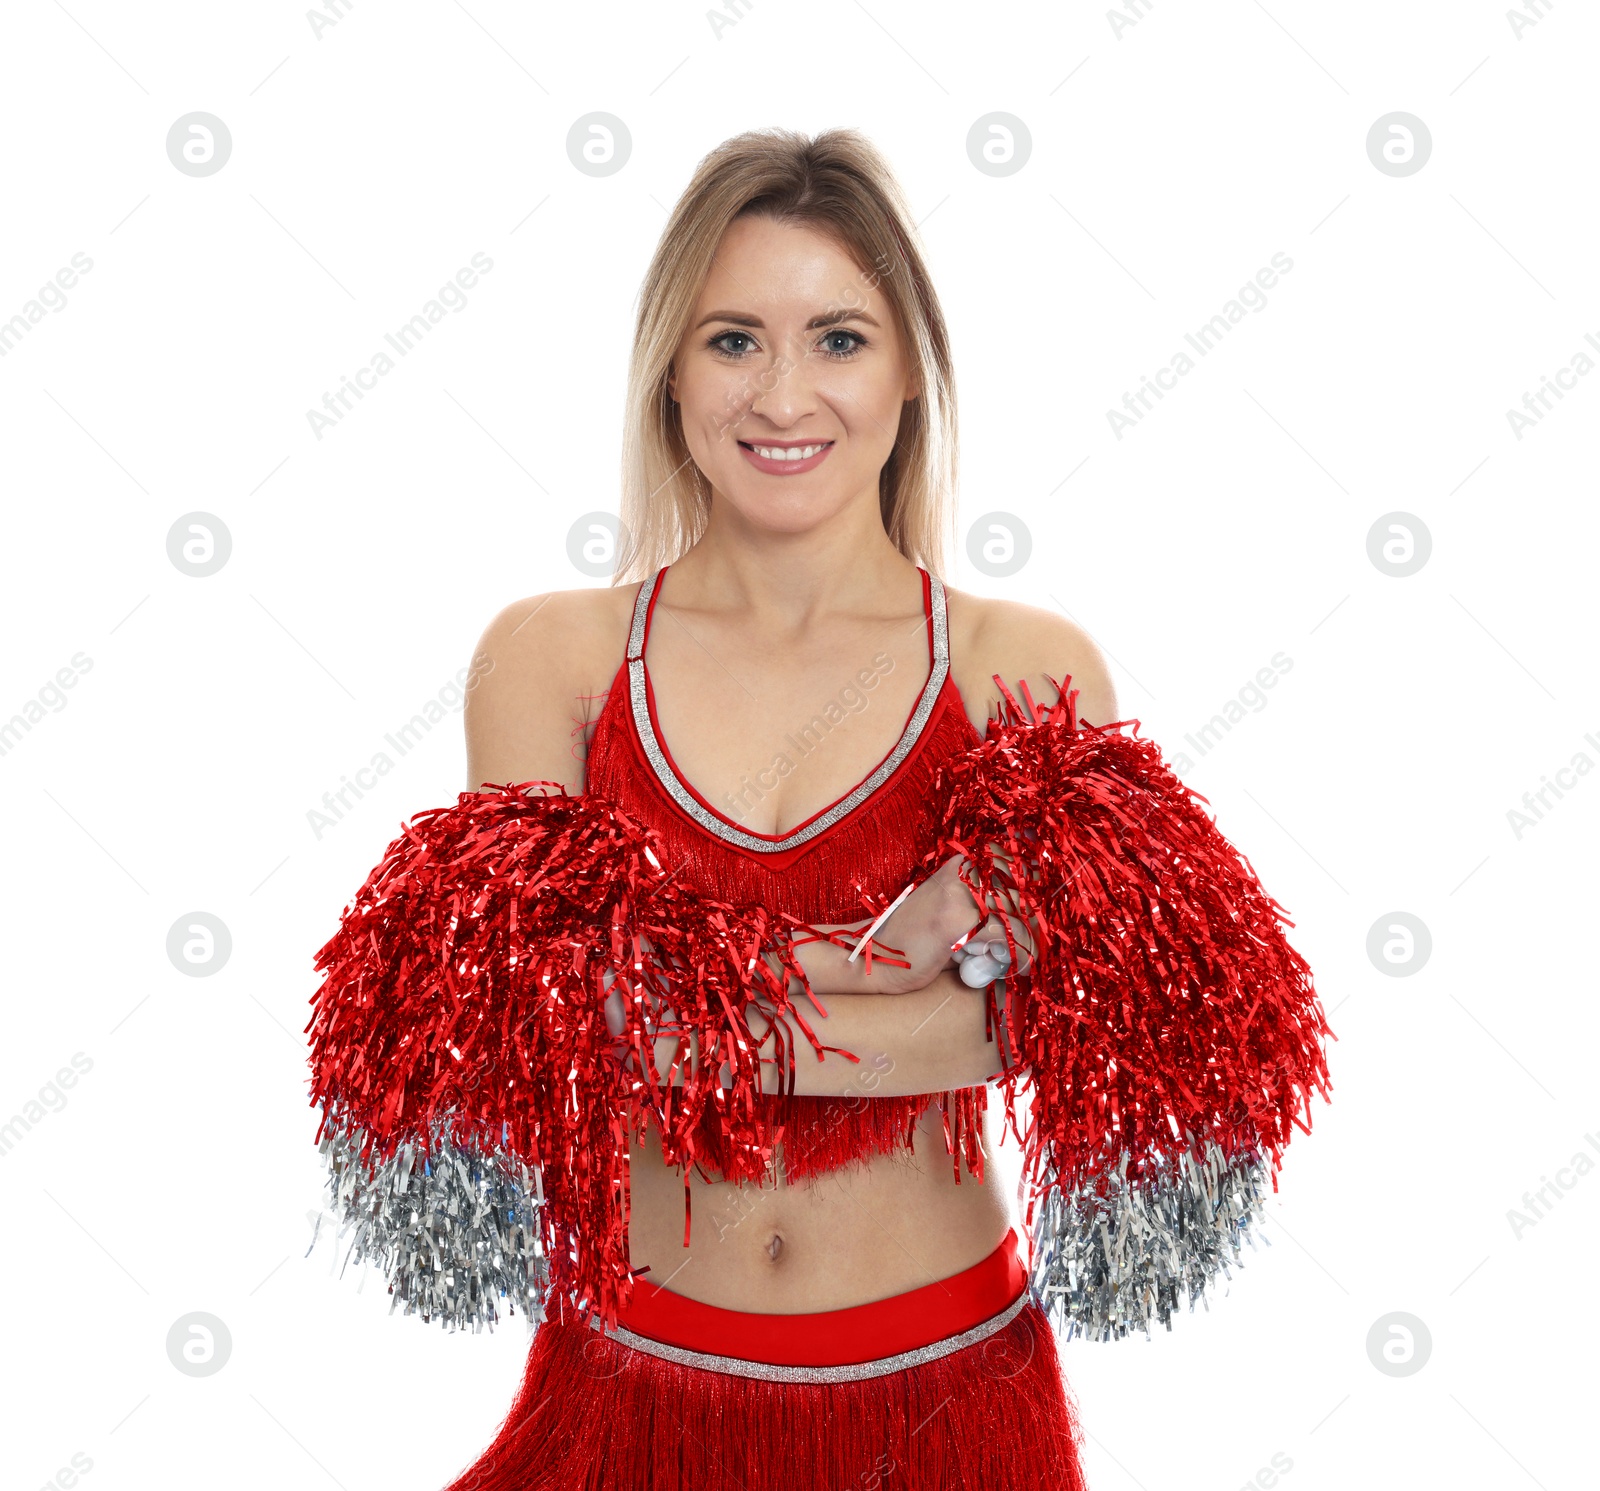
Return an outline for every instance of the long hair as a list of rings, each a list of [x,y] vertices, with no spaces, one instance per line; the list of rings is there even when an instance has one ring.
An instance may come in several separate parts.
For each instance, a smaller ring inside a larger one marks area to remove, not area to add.
[[[893,306],[920,392],[903,407],[896,441],[880,475],[879,500],[885,531],[899,552],[941,578],[952,531],[957,463],[956,401],[948,331],[901,188],[880,152],[856,130],[833,129],[814,137],[776,127],[733,136],[703,158],[669,218],[641,286],[626,397],[621,506],[624,535],[612,584],[639,580],[681,556],[703,534],[709,514],[711,490],[691,456],[668,384],[672,358],[686,332],[724,232],[740,216],[761,215],[824,232],[842,246]]]

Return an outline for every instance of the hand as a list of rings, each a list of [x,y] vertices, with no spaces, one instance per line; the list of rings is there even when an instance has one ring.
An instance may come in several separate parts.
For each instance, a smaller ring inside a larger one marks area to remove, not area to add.
[[[955,944],[969,938],[975,942],[998,941],[1002,953],[1005,948],[1005,926],[998,915],[983,916],[982,907],[960,878],[961,857],[953,855],[909,895],[874,935],[873,946],[893,950],[896,962],[874,957],[870,969],[864,953],[850,963],[848,949],[835,943],[814,941],[797,946],[796,956],[816,994],[904,994],[927,988],[940,973],[957,969],[961,961],[952,950]],[[1024,922],[1012,916],[1013,935],[1026,955],[1033,947]],[[842,929],[850,947],[854,946],[871,920]]]
[[[976,927],[983,917],[982,908],[960,877],[961,857],[953,855],[913,891],[878,929],[874,941],[892,949],[911,966],[905,968],[876,963],[866,982],[868,992],[895,994],[925,989],[940,973],[958,966],[951,948]]]
[[[897,948],[908,938],[907,954],[913,968],[892,971],[900,976],[877,987],[879,992],[894,992],[889,983],[901,983],[907,988],[921,988],[945,969],[955,968],[966,986],[981,989],[1012,968],[1013,954],[1005,933],[1008,923],[1015,948],[1016,972],[1025,972],[1032,962],[1033,946],[1032,930],[1010,902],[975,925],[983,907],[960,878],[961,858],[952,856],[880,928],[881,939]],[[951,946],[950,955],[939,964],[940,948]],[[913,912],[906,927],[899,924],[906,911]]]
[[[995,919],[991,918],[983,932],[966,943],[953,954],[959,961],[959,975],[964,985],[973,988],[983,988],[1012,972],[1013,952],[1002,931],[999,936],[991,935],[990,929]],[[1032,955],[1027,943],[1024,929],[1023,936],[1014,931],[1012,935],[1017,945],[1016,974],[1025,974],[1031,965]]]
[[[830,938],[795,938],[794,955],[814,994],[903,994],[926,987],[941,971],[954,968],[951,946],[973,927],[978,918],[977,902],[955,874],[960,861],[954,857],[907,897],[878,929],[870,945],[873,955],[869,965],[866,948],[851,961],[851,953],[876,918],[845,924],[828,924],[815,927]],[[798,983],[793,983],[790,996],[798,994]]]

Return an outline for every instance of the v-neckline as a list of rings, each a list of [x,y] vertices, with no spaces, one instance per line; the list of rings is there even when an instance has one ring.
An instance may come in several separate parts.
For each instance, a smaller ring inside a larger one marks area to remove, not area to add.
[[[943,584],[920,566],[930,657],[929,674],[897,740],[870,773],[845,794],[783,834],[769,835],[749,831],[714,807],[680,772],[662,735],[644,651],[660,583],[670,565],[664,567],[642,584],[636,597],[627,657],[631,711],[636,737],[660,785],[687,814],[709,832],[726,841],[757,852],[777,853],[803,845],[846,819],[884,785],[913,750],[931,716],[949,674],[948,627]]]

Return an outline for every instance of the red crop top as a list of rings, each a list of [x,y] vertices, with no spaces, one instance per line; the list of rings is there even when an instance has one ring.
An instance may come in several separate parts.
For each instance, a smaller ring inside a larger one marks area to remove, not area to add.
[[[929,649],[929,676],[895,744],[865,779],[840,798],[780,837],[753,833],[719,811],[679,774],[660,730],[644,654],[664,567],[641,585],[635,602],[628,649],[596,722],[587,757],[587,789],[608,798],[658,833],[665,849],[664,868],[678,869],[693,889],[729,902],[759,903],[817,923],[850,923],[870,918],[906,885],[933,842],[938,813],[931,789],[940,764],[980,742],[950,671],[944,587],[938,579],[921,570]],[[894,1097],[824,1097],[765,1095],[785,1179],[794,1181],[913,1144],[917,1120],[934,1103],[943,1114],[945,1142],[959,1180],[963,1155],[971,1172],[981,1175],[980,1137],[988,1089],[978,1086],[953,1092]],[[715,1159],[716,1135],[708,1125],[701,1134],[704,1153]],[[796,1059],[812,1056],[802,1042]]]

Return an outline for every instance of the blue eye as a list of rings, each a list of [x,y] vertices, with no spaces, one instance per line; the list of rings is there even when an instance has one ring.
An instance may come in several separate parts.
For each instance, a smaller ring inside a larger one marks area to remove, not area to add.
[[[733,338],[740,338],[749,343],[753,340],[747,333],[740,331],[728,331],[717,335],[709,341],[708,346],[714,350],[722,352],[727,355],[737,357],[740,353],[734,352],[722,345],[726,341]]]
[[[862,347],[867,345],[866,339],[860,334],[852,330],[839,328],[825,332],[824,341],[834,338],[850,338],[854,340],[844,349],[839,351],[830,351],[826,355],[843,358],[852,356]]]
[[[822,355],[838,360],[846,360],[854,357],[860,349],[868,344],[867,339],[856,331],[842,328],[834,328],[824,332],[821,343],[824,347]],[[747,354],[748,348],[755,345],[753,337],[749,333],[739,330],[730,330],[714,335],[706,344],[709,349],[728,360],[742,360]],[[825,344],[836,339],[850,339],[843,348],[826,348]],[[735,340],[741,341],[749,346],[736,349],[725,344]]]

